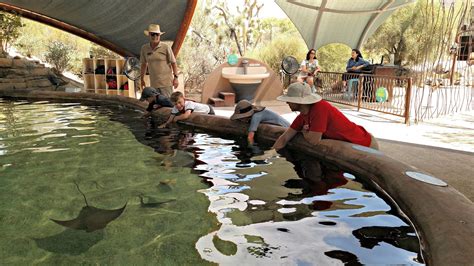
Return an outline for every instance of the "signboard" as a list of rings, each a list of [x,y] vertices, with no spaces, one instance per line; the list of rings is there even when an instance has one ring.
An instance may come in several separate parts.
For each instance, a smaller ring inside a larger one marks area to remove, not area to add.
[[[379,102],[383,102],[387,101],[388,96],[388,92],[386,88],[384,87],[378,87],[376,91],[376,101]]]
[[[238,62],[238,58],[236,54],[231,54],[227,57],[227,61],[229,65],[236,65]]]

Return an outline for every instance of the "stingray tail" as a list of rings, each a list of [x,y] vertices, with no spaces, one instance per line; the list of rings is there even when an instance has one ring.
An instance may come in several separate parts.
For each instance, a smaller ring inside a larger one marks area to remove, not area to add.
[[[85,195],[80,189],[78,184],[74,179],[74,184],[76,185],[77,189],[82,195],[85,201],[86,206],[89,206]]]

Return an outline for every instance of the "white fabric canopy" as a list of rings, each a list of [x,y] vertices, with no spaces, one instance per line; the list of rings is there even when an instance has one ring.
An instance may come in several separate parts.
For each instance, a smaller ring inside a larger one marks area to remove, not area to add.
[[[366,39],[371,36],[380,25],[398,8],[405,6],[414,2],[414,0],[275,0],[289,18],[296,26],[309,48],[313,48],[317,49],[327,44],[334,43],[342,43],[354,48],[360,48]]]
[[[164,0],[148,0],[144,1],[126,0],[0,0],[0,4],[6,4],[23,9],[26,12],[32,12],[67,24],[85,31],[111,43],[122,49],[126,53],[137,56],[139,55],[141,46],[149,40],[144,34],[144,30],[151,24],[160,24],[161,30],[166,32],[161,39],[164,41],[174,41],[177,37],[178,32],[182,23],[189,3],[195,1],[181,0],[172,1]],[[37,16],[31,18],[37,20]]]

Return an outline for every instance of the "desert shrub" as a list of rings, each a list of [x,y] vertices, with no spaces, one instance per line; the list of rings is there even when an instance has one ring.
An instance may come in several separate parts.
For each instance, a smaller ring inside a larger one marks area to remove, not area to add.
[[[46,62],[50,63],[53,67],[54,71],[59,74],[70,67],[71,59],[71,53],[73,52],[73,48],[68,45],[58,41],[53,41],[49,43],[45,57]]]
[[[275,39],[269,44],[251,53],[248,57],[256,58],[266,63],[275,73],[279,73],[279,72],[283,58],[290,55],[295,57],[299,62],[304,58],[307,52],[307,48],[304,42],[299,38],[288,38],[287,36]]]
[[[20,16],[13,14],[9,14],[4,12],[0,12],[0,41],[1,45],[0,49],[2,53],[8,49],[11,42],[20,36],[20,28],[23,27]]]
[[[317,50],[317,59],[322,71],[335,72],[345,72],[347,62],[351,55],[351,48],[344,44],[335,43],[333,44],[329,44],[322,47]],[[368,59],[367,58],[364,53],[364,58]]]
[[[101,46],[94,44],[92,44],[89,50],[89,54],[93,57],[96,58],[106,58],[117,59],[121,58],[121,56],[110,50]]]

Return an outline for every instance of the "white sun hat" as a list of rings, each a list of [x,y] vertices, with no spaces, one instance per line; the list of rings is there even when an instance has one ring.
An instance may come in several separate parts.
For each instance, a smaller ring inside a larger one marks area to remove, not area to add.
[[[149,36],[150,33],[157,33],[161,35],[165,33],[166,32],[161,32],[160,27],[160,25],[156,24],[151,24],[149,25],[147,30],[144,30],[144,34],[147,36]]]
[[[289,102],[299,104],[312,104],[318,102],[322,100],[322,98],[320,95],[311,92],[311,88],[306,84],[301,82],[297,82],[289,85],[287,89],[287,93],[278,97],[277,96],[277,100],[285,102]]]

